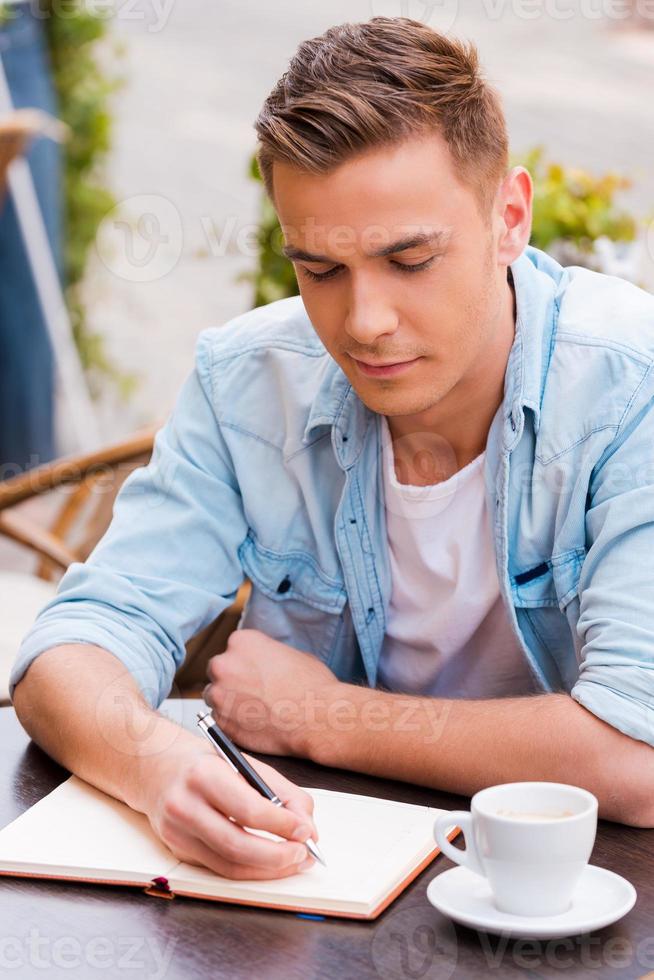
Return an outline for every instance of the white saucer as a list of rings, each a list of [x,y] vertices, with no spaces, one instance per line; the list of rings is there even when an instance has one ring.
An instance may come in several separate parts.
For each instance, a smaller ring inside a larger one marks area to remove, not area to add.
[[[427,890],[427,898],[438,910],[456,922],[472,928],[516,938],[534,938],[553,939],[584,933],[612,924],[630,911],[636,900],[636,890],[627,880],[612,872],[589,864],[585,869],[573,893],[571,908],[566,912],[550,916],[525,916],[506,913],[498,910],[493,903],[487,880],[464,867],[456,867],[443,872],[431,881]]]

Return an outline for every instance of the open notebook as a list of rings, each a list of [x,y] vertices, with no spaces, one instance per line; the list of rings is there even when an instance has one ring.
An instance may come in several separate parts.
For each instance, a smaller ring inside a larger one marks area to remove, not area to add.
[[[431,832],[435,819],[443,810],[318,789],[308,789],[315,801],[315,819],[327,868],[316,863],[307,871],[285,879],[261,881],[237,881],[223,878],[208,870],[179,861],[155,835],[146,817],[93,787],[74,775],[0,831],[0,874],[43,877],[145,887],[147,894],[168,897],[179,895],[329,915],[374,919],[439,852]],[[451,838],[459,831],[452,825]]]

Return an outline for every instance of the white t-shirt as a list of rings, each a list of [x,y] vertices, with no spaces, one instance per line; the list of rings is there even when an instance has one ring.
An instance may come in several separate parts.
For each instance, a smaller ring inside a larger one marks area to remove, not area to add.
[[[410,486],[398,483],[395,473],[392,443],[386,418],[382,416],[383,471],[388,541],[392,582],[386,634],[380,657],[378,684],[392,691],[446,697],[485,698],[541,692],[542,688],[533,677],[508,618],[500,592],[490,523],[488,518],[484,480],[485,452],[445,481],[426,487]]]

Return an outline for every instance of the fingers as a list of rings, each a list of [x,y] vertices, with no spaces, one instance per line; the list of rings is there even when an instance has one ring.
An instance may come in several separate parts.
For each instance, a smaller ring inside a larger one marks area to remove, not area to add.
[[[300,865],[304,864],[310,856],[303,843],[296,842],[271,840],[245,830],[237,824],[224,817],[207,805],[198,809],[194,815],[193,830],[194,834],[227,864],[234,867],[256,868],[272,877],[296,872]]]
[[[204,867],[223,877],[240,880],[254,879],[259,880],[288,877],[301,871],[312,863],[311,859],[307,860],[306,849],[302,848],[304,854],[301,862],[286,864],[279,860],[265,864],[246,864],[240,855],[235,858],[215,851],[214,848],[185,830],[179,830],[167,843],[177,858],[187,863]],[[212,811],[214,821],[218,823],[221,821],[245,836],[254,837]],[[288,847],[292,846],[268,841],[271,847]]]
[[[193,793],[206,801],[213,810],[233,818],[239,825],[269,832],[290,840],[304,841],[316,831],[307,807],[300,807],[296,804],[294,808],[276,806],[257,792],[239,775],[219,759],[207,756],[188,772],[188,787]],[[270,785],[274,792],[279,793],[278,787]]]
[[[296,814],[304,824],[308,824],[311,829],[311,836],[317,840],[318,836],[313,816],[314,810],[314,800],[308,792],[295,784],[273,768],[248,756],[250,762],[255,766],[268,784],[285,804],[286,809]]]

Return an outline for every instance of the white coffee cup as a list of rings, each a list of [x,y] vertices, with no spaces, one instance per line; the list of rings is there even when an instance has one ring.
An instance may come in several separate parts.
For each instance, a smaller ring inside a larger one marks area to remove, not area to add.
[[[581,788],[566,784],[546,782],[519,782],[498,785],[481,790],[472,797],[470,811],[449,811],[436,818],[434,836],[443,853],[455,862],[486,878],[490,886],[495,906],[502,911],[518,915],[535,916],[555,915],[569,910],[574,888],[588,862],[596,836],[598,801],[593,794]],[[455,825],[461,826],[467,848],[461,851],[449,842],[445,834]]]

